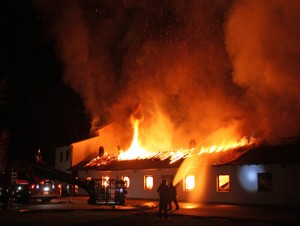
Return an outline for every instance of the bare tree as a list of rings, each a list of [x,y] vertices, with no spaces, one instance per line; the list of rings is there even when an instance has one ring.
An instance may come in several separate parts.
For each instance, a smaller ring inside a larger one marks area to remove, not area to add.
[[[8,131],[4,128],[4,125],[0,125],[0,172],[4,171],[6,168],[7,161],[8,145],[8,141],[9,135]],[[6,81],[5,79],[1,79],[0,82],[0,111],[6,104]],[[4,121],[2,118],[0,121]]]
[[[4,130],[0,131],[0,172],[5,170],[6,169],[7,159],[7,153],[8,148],[7,144],[9,136],[8,132]]]

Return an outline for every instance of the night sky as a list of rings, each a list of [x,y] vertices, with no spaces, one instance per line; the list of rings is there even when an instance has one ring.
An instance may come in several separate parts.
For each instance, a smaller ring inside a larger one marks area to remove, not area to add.
[[[79,96],[70,88],[66,86],[62,79],[62,65],[56,56],[53,41],[45,36],[43,32],[44,27],[44,23],[43,19],[32,6],[32,2],[27,0],[23,1],[1,1],[1,72],[0,76],[6,80],[6,89],[4,97],[5,105],[1,107],[1,127],[7,129],[10,135],[9,144],[9,157],[11,160],[16,159],[25,159],[30,161],[34,161],[34,155],[40,147],[45,160],[51,163],[55,147],[63,146],[85,138],[89,135],[89,120]]]

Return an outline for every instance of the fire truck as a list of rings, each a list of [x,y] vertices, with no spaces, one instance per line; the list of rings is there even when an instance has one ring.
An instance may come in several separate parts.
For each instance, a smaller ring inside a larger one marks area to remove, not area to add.
[[[29,182],[26,180],[18,179],[12,183],[10,188],[11,196],[12,197],[16,200],[21,203],[23,203],[27,202],[30,198],[30,192],[31,194]]]
[[[115,179],[111,179],[107,180],[103,179],[96,179],[88,180],[74,176],[70,174],[63,172],[48,165],[42,164],[31,164],[31,166],[34,170],[36,174],[38,174],[54,179],[70,184],[75,185],[87,191],[89,195],[88,204],[93,204],[116,205],[125,205],[125,197],[127,193],[127,189],[126,184],[124,181],[117,178]],[[47,200],[47,194],[42,194],[46,196],[43,199]],[[34,194],[32,192],[31,197],[34,197]],[[49,198],[51,197],[49,194]]]
[[[88,204],[118,205],[125,205],[125,197],[127,193],[127,188],[126,184],[123,180],[115,179],[103,180],[105,179],[96,179],[88,180],[76,177],[70,174],[65,173],[50,166],[43,164],[37,164],[25,163],[27,164],[26,168],[30,166],[30,167],[34,172],[37,177],[43,177],[49,178],[41,180],[37,183],[32,184],[28,182],[23,182],[26,180],[22,180],[22,184],[18,183],[19,180],[15,179],[13,183],[14,191],[14,195],[17,200],[24,202],[30,199],[40,199],[44,202],[50,202],[52,199],[57,198],[62,196],[62,188],[61,184],[55,184],[53,180],[56,180],[70,184],[75,185],[87,191],[89,195]],[[0,187],[1,189],[1,182]]]
[[[105,179],[97,179],[89,181],[89,191],[88,189],[89,196],[88,203],[91,204],[103,204],[110,205],[108,204],[119,205],[124,205],[125,203],[125,197],[127,193],[126,188],[127,190],[126,184],[123,180],[115,179],[103,180]]]
[[[56,198],[61,197],[61,184],[55,184],[53,180],[47,179],[43,180],[40,181],[40,182],[36,184],[32,184],[30,188],[30,198],[33,199],[41,199],[43,203],[44,202],[49,202],[53,199]]]

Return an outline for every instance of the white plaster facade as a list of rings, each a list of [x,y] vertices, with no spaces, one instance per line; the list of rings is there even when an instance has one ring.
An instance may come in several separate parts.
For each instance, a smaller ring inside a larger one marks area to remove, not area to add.
[[[62,171],[69,173],[71,172],[67,170],[72,167],[72,151],[70,147],[71,146],[63,146],[55,149],[55,168]]]
[[[299,206],[300,202],[300,196],[298,196],[300,168],[299,164],[272,164],[268,165],[232,165],[206,166],[200,171],[196,168],[188,170],[176,186],[178,195],[177,194],[178,201],[214,203],[251,204],[274,205],[278,205]],[[113,171],[100,171],[92,170],[79,172],[79,177],[84,178],[88,177],[97,178],[107,176],[111,178],[122,178],[122,176],[126,176],[130,178],[130,186],[128,190],[127,198],[149,199],[158,199],[156,190],[160,183],[161,179],[167,176],[175,177],[178,168],[172,168],[170,169],[147,169],[135,170]],[[272,187],[270,191],[259,191],[258,186],[258,173],[269,173],[273,176],[271,183]],[[217,192],[217,181],[218,175],[230,175],[230,189],[226,192]],[[184,185],[184,177],[190,174],[195,175],[195,189],[190,191],[185,190]],[[144,189],[144,178],[148,175],[153,176],[154,182],[152,191]]]

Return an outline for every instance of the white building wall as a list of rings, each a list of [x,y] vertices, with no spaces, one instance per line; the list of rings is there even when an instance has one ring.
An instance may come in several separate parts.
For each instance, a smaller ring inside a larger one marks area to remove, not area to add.
[[[219,166],[209,167],[204,185],[203,194],[198,200],[198,202],[226,203],[249,204],[278,205],[300,205],[300,197],[298,194],[300,169],[300,165],[294,165],[288,164],[284,165],[280,164],[272,165],[254,165],[232,166]],[[272,191],[258,191],[258,180],[257,173],[271,173],[272,177]],[[230,192],[217,192],[217,177],[221,174],[226,174],[230,175]],[[196,183],[201,183],[202,178],[196,177]]]
[[[71,168],[72,164],[72,155],[71,151],[70,146],[62,146],[64,147],[59,147],[55,149],[55,168],[62,171],[67,172],[68,172],[67,170]]]
[[[284,165],[280,164],[274,165],[254,165],[232,166],[228,165],[222,166],[210,166],[200,169],[191,169],[186,171],[182,178],[191,174],[195,175],[196,186],[194,190],[188,191],[184,188],[185,183],[181,179],[176,186],[178,195],[177,196],[179,201],[203,203],[203,202],[210,203],[245,204],[280,205],[300,205],[300,197],[298,194],[299,186],[300,164],[288,164]],[[168,176],[174,177],[178,169],[145,169],[143,170],[107,171],[80,171],[79,177],[83,178],[87,177],[100,178],[103,176],[108,176],[111,178],[120,178],[127,175],[130,179],[130,186],[128,190],[127,198],[147,199],[158,199],[156,190],[160,183],[162,178]],[[258,191],[258,180],[257,173],[271,173],[272,177],[272,191]],[[226,175],[230,175],[230,188],[229,192],[217,192],[217,177],[222,174]],[[154,176],[154,185],[152,190],[144,190],[144,177],[148,175]]]
[[[99,135],[95,137],[84,140],[77,142],[71,144],[72,154],[73,152],[72,159],[72,166],[73,166],[79,163],[83,160],[89,157],[94,155],[99,154],[99,149],[102,145],[103,148],[106,153],[114,154],[118,154],[119,150],[118,151],[118,147],[122,147],[123,143],[122,136],[120,135],[124,134],[121,127],[116,123],[112,123],[99,130]]]
[[[157,189],[160,183],[162,178],[167,177],[171,178],[175,176],[177,169],[159,169],[161,170],[153,169],[145,169],[141,170],[135,170],[113,171],[94,171],[96,170],[88,171],[79,171],[79,178],[85,178],[90,177],[94,179],[103,177],[107,176],[111,178],[119,179],[125,176],[129,177],[130,181],[130,185],[126,192],[128,192],[126,196],[127,198],[148,199],[158,199],[157,193]],[[144,180],[145,176],[153,176],[154,181],[153,182],[153,189],[147,191],[144,187]],[[82,190],[80,190],[80,194],[87,194]]]

